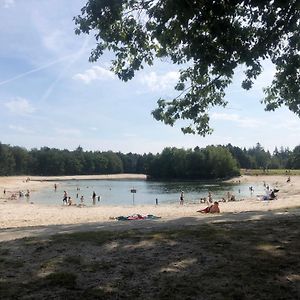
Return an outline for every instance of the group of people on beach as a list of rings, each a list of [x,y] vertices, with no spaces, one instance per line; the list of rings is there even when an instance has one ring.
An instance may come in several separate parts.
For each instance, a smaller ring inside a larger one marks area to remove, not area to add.
[[[11,200],[15,200],[19,198],[21,198],[25,196],[28,199],[30,196],[30,191],[28,188],[26,192],[21,190],[20,190],[17,192],[18,191],[8,192],[11,193],[10,197],[9,197]],[[3,194],[6,195],[7,193],[7,191],[4,187]]]
[[[203,209],[197,211],[197,212],[206,213],[220,213],[219,202],[217,201],[213,201],[212,194],[209,190],[207,197],[201,198],[200,199],[200,203],[206,203],[207,207]],[[258,196],[259,200],[272,200],[277,199],[277,195],[275,194],[279,192],[279,190],[275,188],[271,189],[269,185],[264,182],[263,184],[266,191],[265,195],[262,195]],[[228,190],[227,195],[227,197],[228,198],[224,197],[220,200],[223,202],[236,201],[235,195],[231,194]],[[184,193],[182,190],[180,194],[179,201],[180,205],[184,205]],[[249,190],[251,194],[251,196],[254,192],[254,188],[253,186],[249,186]],[[288,177],[287,181],[288,183],[292,180]],[[240,194],[240,190],[239,188],[239,192]]]

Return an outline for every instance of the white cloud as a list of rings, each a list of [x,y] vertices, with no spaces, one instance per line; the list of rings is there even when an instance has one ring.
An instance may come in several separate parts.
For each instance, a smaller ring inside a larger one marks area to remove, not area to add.
[[[283,129],[292,134],[293,133],[295,133],[300,134],[300,125],[299,118],[295,116],[296,117],[292,116],[288,118],[290,119],[281,119],[283,118],[278,119],[274,127],[276,129]]]
[[[256,128],[263,125],[264,123],[261,121],[256,119],[244,117],[239,116],[241,115],[235,114],[217,113],[213,113],[211,117],[214,120],[220,120],[229,121],[237,123],[241,127],[252,128]]]
[[[133,133],[124,133],[123,136],[125,138],[136,138],[137,136],[137,134]]]
[[[45,13],[49,10],[50,15],[53,11],[53,6],[45,1],[40,1],[39,5],[36,5],[35,8],[30,11],[30,15],[31,21],[33,25],[33,29],[38,35],[40,39],[42,45],[41,50],[47,50],[49,51],[48,55],[58,55],[60,56],[69,55],[74,47],[73,39],[69,30],[71,21],[66,20],[59,17],[60,13],[57,13],[57,16],[53,15],[46,16]]]
[[[20,97],[16,97],[16,98],[9,101],[3,104],[9,109],[9,111],[15,114],[21,115],[25,115],[33,113],[35,110],[35,108],[30,104],[28,100]]]
[[[20,133],[30,134],[34,132],[34,131],[31,130],[23,127],[21,126],[9,125],[9,129],[13,130]]]
[[[66,136],[79,136],[81,132],[80,130],[73,128],[56,128],[55,130],[56,134]]]
[[[4,8],[9,8],[15,5],[15,0],[2,0],[0,1],[4,3],[2,4]]]
[[[46,34],[42,37],[43,43],[46,48],[50,50],[55,51],[62,49],[64,47],[65,35],[61,30],[55,30],[51,32]]]
[[[142,75],[140,79],[141,83],[145,85],[152,91],[159,91],[169,89],[174,87],[177,82],[179,78],[179,73],[175,71],[171,71],[162,75],[159,75],[155,72],[150,72],[149,74],[143,75]]]
[[[80,80],[87,84],[88,84],[92,81],[97,80],[103,80],[114,79],[115,77],[114,73],[102,67],[98,66],[93,66],[93,67],[87,70],[82,73],[79,73],[73,76],[73,79],[78,80]]]

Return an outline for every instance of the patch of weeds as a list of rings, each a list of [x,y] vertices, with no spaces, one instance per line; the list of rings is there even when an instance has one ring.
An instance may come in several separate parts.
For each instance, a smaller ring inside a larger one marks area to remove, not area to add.
[[[40,252],[48,248],[45,246],[39,246],[33,251],[36,252]]]
[[[25,245],[35,246],[40,244],[42,242],[35,237],[26,237],[21,240],[23,241]]]
[[[76,281],[77,277],[75,274],[66,272],[54,272],[56,273],[52,273],[46,276],[44,280],[44,284],[51,286],[56,286],[60,287],[69,288],[71,289],[76,287]]]
[[[15,295],[15,289],[11,289],[12,283],[5,281],[0,281],[0,291],[1,299],[8,299],[14,295]]]
[[[185,295],[185,299],[202,299],[201,297],[203,288],[200,286],[202,285],[201,280],[198,276],[171,276],[167,275],[160,278],[159,286],[159,290],[158,299],[183,299],[182,296]],[[207,298],[202,298],[205,299]]]
[[[59,243],[64,242],[87,242],[94,243],[100,245],[104,244],[112,239],[113,233],[104,231],[102,232],[103,231],[99,232],[78,232],[70,234],[60,235],[56,235],[52,237],[53,242]]]
[[[50,259],[46,261],[45,261],[41,264],[41,268],[52,270],[54,270],[54,269],[62,264],[62,258],[60,257],[55,257]]]
[[[132,278],[135,274],[135,269],[131,267],[128,267],[123,269],[119,272],[124,276],[122,277],[126,279],[128,278]]]
[[[24,295],[24,293],[26,289],[26,285],[22,284],[24,283],[20,283],[13,281],[5,281],[0,279],[0,299],[21,299],[20,294]]]
[[[138,232],[137,231],[129,230],[131,231],[121,232],[104,231],[82,232],[77,232],[69,234],[60,235],[56,235],[52,236],[52,242],[55,243],[62,244],[60,243],[75,242],[75,243],[82,242],[87,242],[92,243],[98,245],[102,245],[113,240],[132,238],[138,238],[139,236]]]
[[[8,249],[0,249],[0,255],[1,255],[5,256],[10,254],[10,250]]]
[[[109,297],[114,297],[115,293],[116,292],[110,291],[105,291],[104,289],[100,288],[88,288],[90,289],[86,289],[79,299],[85,300],[86,299],[92,300],[95,299],[101,299],[105,300],[111,298]]]
[[[24,262],[19,260],[13,260],[7,259],[3,257],[0,257],[0,265],[2,265],[2,267],[9,268],[20,268],[24,266]]]
[[[81,256],[67,256],[64,260],[64,262],[75,265],[81,265],[83,261]]]
[[[24,266],[24,262],[19,260],[10,260],[9,263],[10,267],[15,268],[20,268]]]
[[[169,239],[176,240],[182,238],[193,238],[200,239],[204,241],[208,241],[215,240],[217,236],[219,236],[222,232],[222,230],[213,225],[209,224],[208,224],[204,226],[190,227],[185,227],[184,229],[176,230],[171,230],[164,232],[164,237]],[[157,231],[156,234],[158,234]],[[159,233],[162,234],[162,232]]]
[[[91,272],[96,273],[94,272],[101,271],[107,271],[116,266],[114,263],[110,262],[106,262],[106,261],[101,262],[97,261],[99,262],[94,262],[90,264],[88,264],[84,266],[84,271]]]

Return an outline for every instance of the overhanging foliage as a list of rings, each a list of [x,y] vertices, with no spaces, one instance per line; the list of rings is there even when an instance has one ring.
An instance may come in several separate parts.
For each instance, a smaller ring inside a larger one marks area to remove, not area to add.
[[[74,18],[77,26],[76,33],[95,34],[96,46],[90,55],[90,61],[96,62],[106,50],[114,51],[115,55],[111,68],[124,81],[132,79],[137,71],[146,64],[151,66],[156,58],[168,57],[175,64],[182,65],[179,81],[175,87],[179,95],[173,99],[158,99],[158,108],[152,111],[154,118],[172,126],[179,119],[186,120],[188,124],[181,129],[185,133],[197,133],[204,136],[212,131],[209,125],[209,110],[216,106],[225,107],[227,103],[224,99],[226,88],[231,84],[235,69],[241,65],[245,66],[245,77],[242,83],[243,89],[250,89],[254,81],[262,71],[262,60],[269,59],[277,68],[271,86],[264,88],[266,110],[274,110],[283,104],[300,117],[300,79],[299,75],[300,61],[300,43],[299,32],[300,0],[222,0],[218,1],[206,0],[89,0],[82,10],[82,14]]]

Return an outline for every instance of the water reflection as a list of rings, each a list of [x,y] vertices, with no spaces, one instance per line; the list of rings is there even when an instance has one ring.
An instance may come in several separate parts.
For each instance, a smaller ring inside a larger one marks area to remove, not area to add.
[[[167,203],[179,203],[180,191],[184,191],[185,197],[185,203],[199,203],[200,199],[208,196],[209,190],[212,194],[214,200],[219,200],[227,197],[228,192],[234,195],[238,200],[264,193],[264,189],[262,184],[258,186],[253,185],[254,193],[250,193],[248,184],[214,182],[192,181],[157,181],[135,180],[73,180],[69,181],[57,182],[56,192],[54,187],[32,193],[31,197],[31,201],[35,203],[58,205],[62,205],[63,193],[65,189],[77,205],[83,195],[85,205],[93,205],[92,197],[93,191],[100,197],[101,201],[96,201],[96,205],[133,205],[133,195],[135,204],[155,204],[157,198],[160,204]],[[134,195],[130,192],[133,188],[137,191]]]

